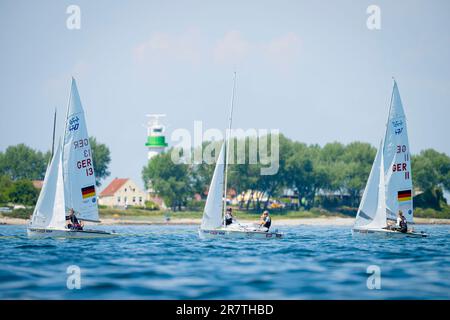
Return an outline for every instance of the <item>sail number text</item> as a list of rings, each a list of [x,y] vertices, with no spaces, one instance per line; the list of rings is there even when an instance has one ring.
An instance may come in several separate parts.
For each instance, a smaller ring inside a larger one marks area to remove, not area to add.
[[[94,173],[92,166],[92,162],[91,158],[87,158],[89,159],[85,159],[78,161],[77,162],[77,168],[80,169],[85,169],[86,175],[89,176],[93,175]]]
[[[85,171],[86,176],[92,176],[94,173],[93,164],[91,156],[91,152],[90,148],[85,147],[89,147],[89,141],[86,137],[86,139],[81,139],[73,142],[74,148],[77,149],[81,148],[86,148],[83,151],[83,155],[85,159],[77,161],[76,165],[79,170],[84,169]]]
[[[82,139],[74,141],[73,144],[75,149],[81,148],[89,146],[89,141],[86,137],[85,139]]]
[[[408,170],[409,154],[406,145],[397,145],[396,152],[398,154],[404,154],[404,161],[406,162],[401,163],[397,163],[393,164],[392,171],[395,172],[404,172],[404,176],[405,180],[411,179],[410,178],[410,173]]]

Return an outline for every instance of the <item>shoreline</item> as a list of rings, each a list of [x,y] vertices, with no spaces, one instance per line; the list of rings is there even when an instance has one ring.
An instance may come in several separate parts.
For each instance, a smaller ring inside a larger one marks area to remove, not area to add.
[[[354,218],[335,217],[331,217],[319,216],[321,217],[309,218],[301,218],[273,219],[273,226],[295,226],[299,225],[322,226],[351,226],[354,222]],[[114,218],[109,217],[101,219],[101,225],[113,226],[114,225],[196,225],[200,225],[202,219],[198,218],[173,218],[168,222],[166,222],[162,219],[146,219]],[[423,218],[415,218],[415,225],[450,225],[450,219]],[[0,217],[0,225],[24,225],[28,224],[29,219],[12,218],[2,216],[4,217]],[[255,222],[254,220],[242,219],[241,223],[250,223]],[[87,222],[86,225],[94,225],[96,224]]]

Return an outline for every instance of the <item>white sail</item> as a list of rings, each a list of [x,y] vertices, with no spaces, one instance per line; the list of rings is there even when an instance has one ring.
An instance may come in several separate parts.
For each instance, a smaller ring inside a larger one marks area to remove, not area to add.
[[[385,194],[385,186],[383,164],[383,142],[381,142],[379,147],[364,191],[355,222],[355,227],[367,229],[372,228],[381,228],[386,227],[386,217]]]
[[[53,228],[62,229],[65,225],[65,206],[64,187],[62,163],[61,144],[59,143],[56,151],[46,172],[43,185],[36,205],[33,214],[31,221],[31,226],[38,228]]]
[[[73,208],[77,217],[83,220],[95,221],[99,221],[95,181],[95,174],[94,170],[91,150],[84,113],[78,92],[75,80],[72,78],[71,90],[70,95],[65,123],[65,132],[63,148],[63,159],[66,205],[66,211]]]
[[[386,196],[387,218],[395,221],[398,211],[402,210],[407,221],[413,223],[413,215],[412,184],[410,152],[408,139],[406,119],[397,85],[394,81],[391,103],[384,142],[384,161],[386,189]]]
[[[223,197],[224,187],[224,162],[225,142],[222,146],[219,156],[217,160],[210,186],[204,210],[203,215],[201,226],[202,230],[203,229],[219,228],[222,224]]]

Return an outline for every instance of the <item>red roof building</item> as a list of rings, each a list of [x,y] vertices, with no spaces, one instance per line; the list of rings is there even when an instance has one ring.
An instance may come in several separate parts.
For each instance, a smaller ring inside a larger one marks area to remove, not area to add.
[[[144,206],[147,199],[147,194],[138,187],[136,183],[128,178],[116,178],[100,193],[99,200],[99,204],[111,207]]]
[[[113,196],[129,179],[125,178],[116,178],[100,193],[100,197]]]

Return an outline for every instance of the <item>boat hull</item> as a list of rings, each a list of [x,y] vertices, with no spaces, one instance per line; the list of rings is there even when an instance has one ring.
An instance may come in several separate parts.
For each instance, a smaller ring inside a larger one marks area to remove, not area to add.
[[[27,233],[29,238],[100,238],[113,236],[118,235],[115,233],[110,233],[105,231],[97,230],[78,230],[56,229],[32,228],[27,228]]]
[[[421,232],[411,232],[403,233],[398,231],[383,229],[361,229],[355,228],[353,229],[352,230],[352,234],[357,235],[357,234],[364,235],[372,235],[388,237],[408,237],[421,238],[429,236],[425,233]]]
[[[198,230],[200,238],[204,239],[211,238],[234,238],[257,239],[280,239],[284,237],[284,233],[274,232],[252,231],[217,229],[210,229],[212,230],[204,229],[200,229]]]

